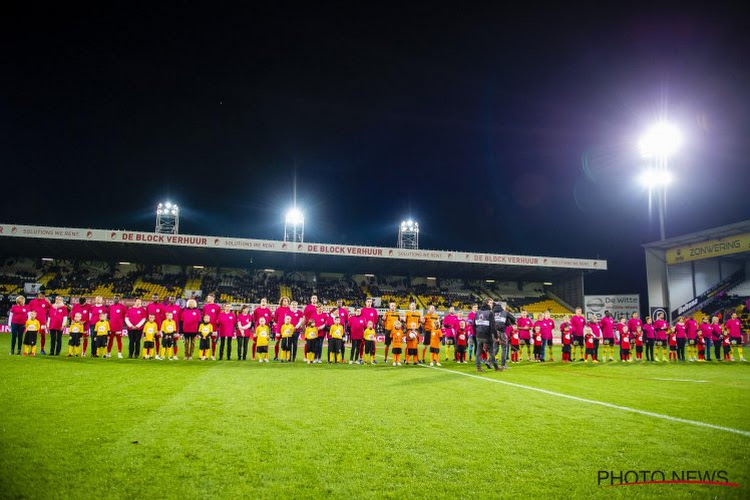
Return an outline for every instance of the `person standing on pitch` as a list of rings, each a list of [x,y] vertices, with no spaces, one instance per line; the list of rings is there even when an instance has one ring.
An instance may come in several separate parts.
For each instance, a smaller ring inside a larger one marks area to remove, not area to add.
[[[494,311],[495,326],[497,333],[497,337],[501,353],[501,369],[508,369],[507,364],[509,353],[509,340],[506,331],[507,326],[515,324],[515,317],[507,311],[506,303],[501,302],[501,303],[494,305]]]
[[[491,298],[487,298],[477,312],[474,321],[474,329],[476,345],[476,368],[478,372],[484,371],[481,366],[481,356],[478,356],[486,345],[488,355],[487,363],[492,365],[496,371],[502,370],[497,364],[495,357],[494,337],[496,334],[495,317],[493,311],[494,302]]]

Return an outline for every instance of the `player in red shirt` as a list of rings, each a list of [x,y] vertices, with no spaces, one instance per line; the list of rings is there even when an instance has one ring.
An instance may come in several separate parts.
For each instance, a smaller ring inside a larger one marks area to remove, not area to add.
[[[560,328],[561,332],[562,354],[562,363],[569,363],[571,360],[571,356],[572,330],[569,323],[563,322]]]
[[[697,333],[696,341],[697,353],[697,362],[706,362],[705,356],[706,348],[703,333],[699,330]]]
[[[458,330],[456,333],[456,361],[459,363],[466,363],[466,351],[468,343],[468,336],[467,325],[465,321],[459,319],[458,326]]]
[[[534,362],[540,362],[544,361],[542,357],[543,337],[540,324],[536,324],[533,329],[532,336],[533,346]]]
[[[668,332],[669,357],[669,361],[678,361],[677,336],[676,332],[674,328],[670,328]]]
[[[635,337],[635,342],[636,358],[638,361],[642,361],[644,340],[644,336],[642,326],[638,325],[636,328]]]
[[[632,337],[629,331],[627,325],[623,329],[620,339],[620,355],[621,361],[626,362],[632,362],[632,359],[630,355]]]
[[[724,335],[721,341],[723,348],[723,359],[726,361],[732,361],[731,352],[732,348],[731,341],[731,337],[728,335]]]
[[[48,313],[51,307],[50,301],[46,298],[44,293],[40,291],[37,295],[37,298],[30,300],[29,305],[30,311],[34,311],[36,314],[36,318],[40,323],[40,355],[46,355],[45,347],[46,341],[46,336],[48,320]]]
[[[510,342],[511,358],[512,363],[519,363],[520,334],[517,323],[515,323],[507,327],[511,329],[508,336]]]
[[[122,358],[122,334],[125,327],[125,320],[127,309],[124,305],[120,303],[120,299],[119,295],[115,295],[113,299],[113,304],[110,305],[108,309],[108,315],[110,326],[110,333],[109,335],[106,358],[111,357],[111,352],[115,339],[117,344],[117,354],[118,358]]]
[[[598,363],[597,357],[596,357],[595,338],[593,333],[591,327],[587,325],[584,328],[584,338],[585,352],[584,363],[588,363],[589,355],[592,359],[593,363]]]

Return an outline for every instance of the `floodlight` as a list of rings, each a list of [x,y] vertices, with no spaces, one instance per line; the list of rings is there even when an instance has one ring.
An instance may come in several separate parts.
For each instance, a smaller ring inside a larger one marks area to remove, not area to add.
[[[649,128],[640,139],[639,143],[639,147],[641,154],[644,158],[668,158],[674,155],[678,151],[682,144],[682,136],[678,128],[672,124],[667,122],[659,122]]]

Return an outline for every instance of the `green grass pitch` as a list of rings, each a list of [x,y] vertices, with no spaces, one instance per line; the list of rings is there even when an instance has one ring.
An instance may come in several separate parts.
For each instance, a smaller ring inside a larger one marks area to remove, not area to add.
[[[628,365],[616,363],[602,365],[520,364],[503,373],[485,373],[480,376],[583,398],[744,431],[745,435],[573,400],[455,373],[475,374],[473,366],[444,363],[442,369],[424,367],[352,366],[255,364],[237,362],[159,361],[8,356],[9,335],[0,337],[0,495],[4,498],[359,498],[363,497],[544,498],[640,497],[748,498],[750,491],[750,369],[749,363]],[[597,470],[710,470],[723,469],[740,488],[703,485],[640,485],[605,487],[597,484]],[[657,379],[699,380],[694,382]]]

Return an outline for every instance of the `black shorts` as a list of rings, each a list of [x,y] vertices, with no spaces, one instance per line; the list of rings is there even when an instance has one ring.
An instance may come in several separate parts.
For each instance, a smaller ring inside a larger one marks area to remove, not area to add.
[[[573,345],[577,346],[581,345],[580,346],[584,345],[584,337],[582,336],[574,335],[573,338]]]
[[[452,337],[445,337],[444,340],[445,345],[454,345],[455,343],[455,339]]]
[[[677,351],[677,346],[675,345],[670,345],[669,348],[670,351]]]
[[[731,345],[740,345],[742,344],[742,340],[741,338],[731,337],[730,340]]]
[[[466,351],[466,345],[456,345],[456,353],[461,354],[465,353]]]
[[[431,332],[429,332],[425,331],[423,334],[424,336],[422,344],[425,346],[429,346],[430,345],[431,337]]]
[[[431,347],[430,348],[430,353],[435,354],[439,354],[440,350],[439,348]]]
[[[568,354],[571,352],[571,345],[569,344],[563,344],[562,347],[562,352]]]
[[[407,355],[410,356],[417,356],[418,354],[418,348],[408,348],[407,351]]]
[[[637,351],[635,352],[639,354],[643,352],[643,347],[642,345],[640,346],[636,346],[635,350]]]
[[[281,350],[284,351],[291,351],[292,349],[292,337],[282,337],[281,342]]]
[[[630,349],[621,349],[620,353],[622,357],[626,356],[629,356],[630,354]]]
[[[153,341],[144,341],[143,347],[146,349],[153,349],[155,346],[155,342]]]
[[[370,340],[366,340],[365,342],[364,351],[365,354],[374,354],[375,350],[375,342]]]
[[[389,333],[387,331],[384,336],[384,343],[386,346],[390,346],[392,341],[392,338],[391,338]]]
[[[396,355],[400,355],[402,352],[402,348],[400,347],[394,347],[392,350],[392,354]]]
[[[37,341],[37,332],[35,331],[26,331],[24,336],[24,340],[22,344],[31,346],[36,345]]]
[[[199,345],[199,349],[201,350],[205,350],[210,348],[211,346],[211,341],[210,337],[201,337],[200,340]]]
[[[75,347],[80,346],[82,334],[80,333],[71,333],[70,336],[68,343],[69,346],[73,346]]]
[[[316,346],[317,338],[313,339],[306,339],[305,343],[307,352],[315,352],[316,348]]]
[[[258,353],[268,353],[268,345],[263,345],[265,346],[257,346],[256,351]]]
[[[167,335],[165,334],[161,342],[162,347],[166,348],[170,348],[174,346],[174,335],[172,334]]]
[[[595,355],[595,349],[593,348],[587,348],[585,349],[586,355]]]
[[[543,341],[543,344],[550,347],[553,345],[553,339],[548,339]]]
[[[609,345],[614,345],[615,341],[614,338],[603,338],[602,341],[602,345],[608,346]]]
[[[196,337],[197,333],[183,333],[183,335],[185,338],[186,339],[192,340],[193,339]]]
[[[540,344],[539,346],[535,345],[534,347],[533,345],[533,354],[537,355],[541,355],[542,351],[542,347]]]
[[[514,352],[518,352],[519,350],[519,345],[517,344],[511,344],[511,351]]]
[[[106,335],[97,335],[94,342],[96,348],[103,348],[107,346],[108,336]]]
[[[330,351],[333,353],[341,353],[343,350],[343,339],[335,338],[333,338],[328,340]]]
[[[523,345],[527,346],[531,345],[531,339],[519,339],[519,345]]]

